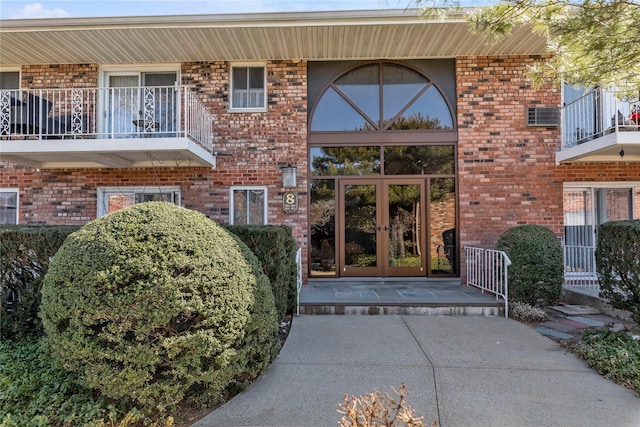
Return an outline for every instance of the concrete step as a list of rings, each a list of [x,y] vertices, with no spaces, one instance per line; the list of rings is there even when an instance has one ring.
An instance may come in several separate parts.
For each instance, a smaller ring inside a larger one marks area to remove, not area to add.
[[[315,281],[302,287],[300,295],[300,313],[307,314],[402,315],[466,316],[504,316],[504,301],[472,287],[461,285],[459,280],[417,280],[413,279],[395,280],[374,280],[366,281],[361,280],[339,280]]]
[[[504,316],[505,307],[503,302],[483,304],[476,304],[472,305],[466,304],[411,304],[405,305],[395,304],[391,305],[371,304],[359,305],[334,303],[318,304],[300,304],[300,313],[311,315],[419,315],[442,316]]]

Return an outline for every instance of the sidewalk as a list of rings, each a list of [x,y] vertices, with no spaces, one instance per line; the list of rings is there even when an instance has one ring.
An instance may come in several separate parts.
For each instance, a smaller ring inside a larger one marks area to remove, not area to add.
[[[565,351],[554,341],[515,321],[498,317],[414,316],[303,316],[294,318],[288,340],[271,367],[248,389],[195,424],[199,427],[264,426],[337,426],[341,416],[336,411],[345,394],[363,395],[376,389],[386,393],[404,383],[409,393],[407,403],[419,414],[425,414],[425,422],[431,423],[435,420],[443,427],[474,426],[581,426],[637,427],[640,423],[640,400],[634,393],[603,378],[572,354]]]

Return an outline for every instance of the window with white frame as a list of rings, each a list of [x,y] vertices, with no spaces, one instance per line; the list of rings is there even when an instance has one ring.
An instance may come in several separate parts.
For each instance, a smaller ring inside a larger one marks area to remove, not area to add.
[[[9,189],[0,189],[0,224],[18,224],[18,204],[19,198],[17,189],[7,188]]]
[[[565,184],[563,200],[565,235],[565,241],[567,245],[596,246],[595,234],[599,225],[609,221],[617,220],[640,219],[640,183],[635,182],[627,183],[608,182],[610,183],[593,183]]]
[[[263,65],[255,65],[237,64],[231,66],[231,78],[230,111],[236,110],[245,111],[249,110],[256,111],[266,111],[266,67]]]
[[[181,201],[180,191],[179,187],[169,186],[155,186],[153,187],[106,187],[98,188],[98,199],[97,216],[100,217],[112,212],[140,203],[152,201],[162,201],[180,205]]]
[[[266,187],[232,187],[230,190],[230,198],[231,202],[230,211],[230,224],[241,225],[251,224],[262,225],[267,224],[267,191]]]
[[[20,70],[4,70],[0,72],[0,90],[5,90],[20,89]]]

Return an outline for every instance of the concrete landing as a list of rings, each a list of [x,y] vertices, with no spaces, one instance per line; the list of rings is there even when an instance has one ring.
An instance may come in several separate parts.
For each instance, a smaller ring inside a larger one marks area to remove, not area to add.
[[[457,280],[424,281],[404,280],[348,281],[344,280],[326,281],[316,281],[302,287],[300,295],[300,313],[305,314],[342,314],[375,315],[385,314],[394,315],[471,315],[504,316],[504,301],[475,288],[463,285]]]

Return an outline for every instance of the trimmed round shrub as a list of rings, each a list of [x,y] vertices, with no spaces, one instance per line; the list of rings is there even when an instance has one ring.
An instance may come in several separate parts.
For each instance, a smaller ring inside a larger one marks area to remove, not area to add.
[[[624,220],[622,221],[612,221],[602,224],[599,228],[596,255],[596,266],[601,288],[600,296],[609,300],[610,304],[616,308],[629,311],[633,320],[640,324],[640,220]]]
[[[555,304],[560,297],[564,277],[563,256],[562,246],[557,236],[547,227],[529,224],[514,227],[506,231],[499,239],[496,245],[496,249],[504,251],[509,257],[512,263],[508,270],[509,287],[508,291],[510,300],[529,304],[537,307]]]
[[[200,213],[162,202],[149,202],[118,211],[96,220],[70,235],[51,261],[43,283],[41,315],[50,352],[67,370],[78,372],[84,384],[113,399],[130,401],[137,406],[150,411],[163,411],[186,399],[206,405],[221,402],[230,388],[240,388],[267,367],[277,351],[277,318],[270,286],[255,256],[234,236]]]

